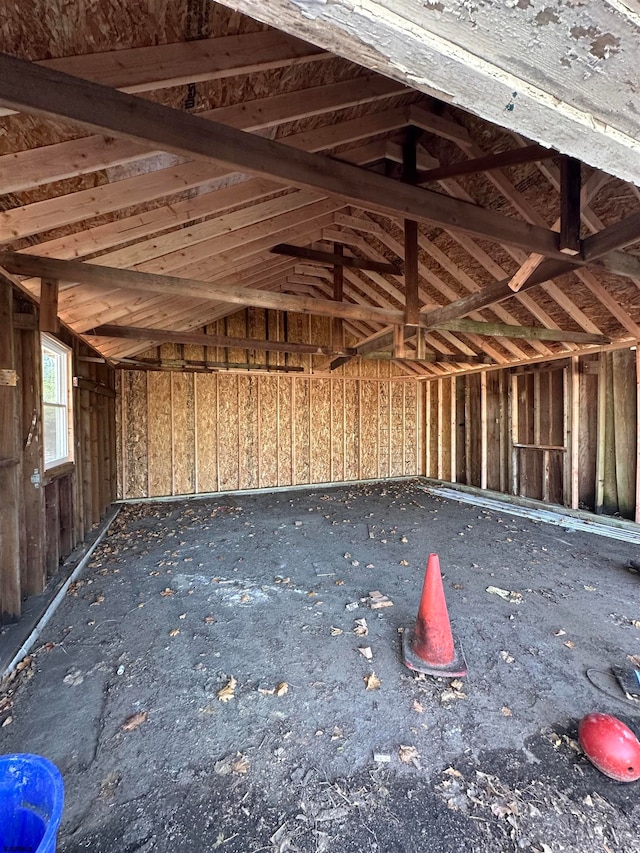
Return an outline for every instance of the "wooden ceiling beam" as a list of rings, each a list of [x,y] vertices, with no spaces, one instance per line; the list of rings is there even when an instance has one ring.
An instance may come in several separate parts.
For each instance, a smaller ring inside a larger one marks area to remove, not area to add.
[[[351,350],[342,348],[337,350],[328,346],[319,346],[314,344],[282,342],[249,338],[240,338],[199,333],[114,325],[102,325],[87,331],[83,334],[88,337],[108,337],[150,341],[154,343],[165,343],[188,344],[226,348],[252,349],[261,351],[282,352],[319,355],[333,355],[350,354]]]
[[[391,312],[384,309],[344,303],[340,305],[328,300],[321,300],[310,297],[294,297],[230,285],[224,286],[214,283],[105,267],[79,262],[20,255],[16,253],[0,253],[0,264],[14,274],[42,276],[59,280],[81,282],[109,287],[117,286],[131,291],[167,292],[197,299],[225,302],[238,305],[271,308],[332,317],[337,316],[376,322],[400,322],[403,312]]]
[[[522,223],[501,214],[443,196],[439,193],[408,186],[350,165],[333,161],[299,150],[294,153],[285,145],[163,106],[156,103],[3,54],[0,58],[0,104],[53,119],[61,119],[137,141],[206,163],[270,177],[282,182],[357,201],[366,207],[397,215],[406,215],[432,225],[456,228],[490,240],[510,243],[553,257],[558,256],[558,235],[547,229]]]
[[[378,101],[406,91],[404,85],[378,75],[369,75],[324,86],[317,86],[288,93],[270,96],[197,113],[199,117],[215,121],[252,132],[311,117]],[[45,184],[144,159],[159,152],[141,143],[99,135],[85,137],[0,156],[0,185],[4,192],[16,192]]]
[[[603,345],[611,343],[611,339],[604,335],[573,331],[549,329],[541,327],[526,327],[518,325],[458,319],[443,322],[437,329],[445,329],[462,333],[471,332],[475,334],[496,337],[519,338],[531,340],[557,341],[562,342],[567,341],[577,343]]]
[[[398,266],[392,264],[333,253],[321,251],[306,247],[295,246],[288,244],[277,244],[270,249],[274,253],[299,258],[307,261],[316,262],[321,265],[345,267],[364,270],[371,270],[381,273],[398,276],[403,273]]]
[[[519,148],[495,154],[490,154],[480,157],[443,166],[418,173],[417,180],[420,184],[482,172],[486,172],[510,166],[550,159],[558,156],[558,152],[549,149],[539,145],[532,145],[524,148]]]

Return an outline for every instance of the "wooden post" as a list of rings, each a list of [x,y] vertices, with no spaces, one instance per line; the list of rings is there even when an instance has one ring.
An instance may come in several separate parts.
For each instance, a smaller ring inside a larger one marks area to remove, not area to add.
[[[15,621],[19,618],[21,611],[20,558],[20,500],[19,477],[21,473],[19,461],[18,426],[18,395],[14,343],[13,316],[13,288],[10,282],[0,278],[0,492],[2,503],[0,516],[0,620],[3,624]]]
[[[595,483],[595,512],[598,514],[602,513],[604,498],[606,419],[606,353],[601,353],[599,359],[599,367],[597,393],[597,413]]]
[[[59,567],[60,559],[60,529],[59,506],[59,480],[55,479],[45,487],[46,521],[46,560],[47,576],[51,577],[56,575]]]
[[[58,280],[43,278],[41,280],[40,295],[39,328],[41,332],[48,332],[53,334],[57,334],[59,330],[58,315],[58,297],[59,285]]]
[[[634,519],[638,524],[640,521],[640,353],[636,346],[635,355],[636,377],[636,474],[635,497],[635,512]]]
[[[508,433],[507,420],[508,419],[505,404],[505,370],[499,371],[499,384],[498,388],[499,400],[499,413],[498,411],[499,425],[499,487],[501,492],[507,493],[507,437]]]
[[[343,302],[344,296],[344,267],[341,263],[333,266],[333,299],[337,302]],[[331,320],[332,333],[331,338],[331,344],[334,349],[344,349],[344,323],[342,317],[333,317]],[[344,248],[342,244],[334,243],[334,254],[340,257],[344,256]]]
[[[425,427],[424,431],[425,437],[425,477],[431,477],[431,429],[432,425],[431,420],[431,394],[432,382],[428,380],[425,384]]]
[[[471,433],[472,429],[471,418],[471,396],[470,379],[468,375],[464,377],[464,425],[465,457],[465,484],[471,485]]]
[[[581,189],[581,161],[563,155],[560,166],[561,216],[559,247],[560,251],[569,255],[580,254],[580,211]]]
[[[511,429],[511,493],[518,496],[519,490],[519,450],[516,446],[519,438],[519,412],[518,389],[518,378],[517,374],[512,374],[511,377],[509,401]]]
[[[405,219],[404,224],[405,275],[405,326],[418,327],[420,320],[419,303],[418,252],[418,223],[413,220]]]
[[[393,357],[397,359],[401,359],[405,357],[404,330],[404,326],[393,326]]]
[[[487,489],[488,442],[488,426],[487,403],[487,374],[484,370],[480,375],[480,416],[481,422],[480,426],[481,430],[481,480],[480,485],[482,489]]]
[[[21,332],[22,342],[22,360],[21,383],[22,405],[22,428],[21,445],[23,449],[22,486],[24,504],[25,550],[23,561],[26,572],[23,592],[28,595],[41,594],[46,582],[45,549],[45,520],[44,489],[42,484],[43,466],[42,395],[41,351],[40,334],[35,330],[25,330]]]
[[[450,377],[449,381],[450,387],[450,481],[453,483],[457,482],[457,406],[456,381],[456,377]]]
[[[444,413],[443,408],[443,379],[438,377],[437,382],[437,479],[443,479],[443,419]]]
[[[571,401],[571,414],[570,431],[571,435],[570,454],[571,489],[571,508],[578,509],[579,505],[579,446],[580,390],[579,360],[577,356],[571,356],[571,387],[570,391]]]

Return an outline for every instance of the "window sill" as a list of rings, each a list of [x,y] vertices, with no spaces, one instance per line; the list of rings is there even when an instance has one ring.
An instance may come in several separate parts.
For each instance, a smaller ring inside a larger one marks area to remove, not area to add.
[[[55,466],[45,470],[42,482],[43,486],[46,486],[54,480],[72,473],[75,469],[75,461],[69,461]]]

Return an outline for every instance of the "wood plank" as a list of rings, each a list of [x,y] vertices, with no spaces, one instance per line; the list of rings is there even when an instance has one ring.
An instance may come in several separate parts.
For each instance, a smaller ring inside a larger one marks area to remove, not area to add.
[[[57,334],[59,329],[58,310],[59,284],[57,280],[53,279],[42,278],[40,286],[39,327],[40,332],[48,332],[53,334]]]
[[[401,270],[396,266],[392,264],[354,257],[336,253],[327,252],[307,247],[295,246],[288,244],[279,244],[272,247],[271,251],[276,254],[284,255],[303,259],[310,262],[315,262],[325,265],[347,267],[356,269],[371,270],[392,275],[401,275]]]
[[[99,52],[39,61],[41,67],[64,72],[127,92],[142,92],[250,73],[275,68],[328,59],[330,55],[318,48],[276,30],[165,44]],[[0,115],[10,114],[11,110],[3,110]]]
[[[229,348],[254,349],[263,351],[334,355],[339,354],[340,350],[332,347],[312,344],[270,341],[251,338],[235,338],[227,336],[214,335],[192,332],[180,332],[163,329],[156,329],[111,325],[103,325],[89,330],[83,334],[87,337],[103,337],[142,340],[155,343],[170,343]]]
[[[336,264],[333,268],[333,298],[335,302],[342,303],[344,299],[344,264]],[[331,345],[333,350],[342,349],[344,346],[345,333],[344,332],[344,323],[342,317],[333,317],[331,323]],[[340,243],[334,243],[334,254],[341,258],[344,256],[344,246]]]
[[[0,515],[0,624],[17,621],[21,613],[20,550],[20,517],[21,513],[19,481],[22,474],[19,463],[0,468],[0,493],[2,497],[2,511]],[[20,460],[18,429],[18,391],[16,381],[11,385],[11,377],[16,375],[13,321],[13,288],[10,282],[0,276],[0,330],[0,372],[7,372],[10,381],[0,384],[0,460]]]
[[[225,302],[246,306],[250,305],[332,317],[337,316],[383,323],[397,322],[403,320],[403,312],[345,303],[338,306],[333,301],[301,296],[291,296],[229,285],[223,286],[213,283],[118,269],[80,262],[68,261],[9,253],[0,253],[0,264],[17,274],[54,276],[61,280],[111,287],[115,286],[134,291],[164,292],[206,300]]]
[[[558,256],[558,235],[544,228],[516,221],[503,215],[429,191],[409,186],[337,161],[326,161],[322,157],[299,150],[295,152],[281,143],[250,134],[62,73],[5,54],[0,57],[0,104],[51,118],[64,119],[126,138],[146,143],[203,162],[221,164],[296,185],[355,200],[373,209],[409,216],[419,221],[456,228],[487,238],[517,245],[547,255]]]
[[[550,159],[558,156],[558,152],[551,150],[540,145],[532,145],[494,154],[489,154],[481,157],[442,166],[418,173],[416,181],[420,184],[447,178],[455,178],[465,175],[489,171],[509,166]]]
[[[41,483],[42,477],[43,438],[42,423],[42,382],[40,333],[35,330],[25,330],[21,332],[22,338],[22,362],[21,379],[22,411],[22,433],[21,438],[23,450],[22,467],[22,489],[24,501],[24,521],[26,533],[25,550],[23,561],[26,571],[23,591],[27,596],[42,593],[46,580],[45,553],[44,547],[45,521],[44,490]]]
[[[581,220],[580,216],[581,200],[581,162],[574,158],[563,156],[560,162],[561,181],[560,192],[561,209],[560,224],[560,250],[568,254],[574,255],[580,253],[580,228]]]
[[[444,322],[433,328],[447,329],[452,331],[469,332],[482,335],[552,341],[567,341],[581,343],[589,343],[603,345],[611,342],[607,336],[582,332],[549,329],[542,327],[526,327],[507,324],[458,319]]]
[[[583,255],[586,261],[597,259],[605,255],[609,255],[616,250],[623,249],[640,241],[640,210],[619,222],[612,225],[587,238],[583,242]]]
[[[580,418],[580,384],[579,361],[578,356],[571,356],[570,371],[570,393],[571,403],[570,426],[570,451],[569,458],[571,509],[578,509],[580,500],[579,487]]]
[[[418,326],[420,322],[419,287],[418,262],[418,223],[410,219],[404,219],[404,227],[405,273],[404,277],[405,289],[405,326]]]
[[[606,388],[606,361],[607,357],[605,353],[601,353],[599,359],[598,385],[597,400],[596,451],[595,474],[595,512],[600,515],[603,511],[604,499],[605,475],[606,422],[606,403],[607,399]]]

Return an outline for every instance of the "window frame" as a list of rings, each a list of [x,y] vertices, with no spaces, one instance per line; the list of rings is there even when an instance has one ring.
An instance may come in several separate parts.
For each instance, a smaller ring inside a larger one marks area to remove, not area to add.
[[[66,464],[74,462],[73,396],[72,359],[72,349],[52,335],[42,332],[41,337],[42,384],[41,402],[42,406],[42,454],[43,468],[44,472],[50,472]],[[66,454],[47,461],[46,456],[46,440],[45,436],[46,422],[45,413],[47,409],[64,413],[64,431],[66,435]],[[56,380],[56,402],[45,400],[44,379],[44,357],[46,351],[57,360],[58,365],[63,365],[58,368]],[[65,382],[59,382],[62,377]]]

